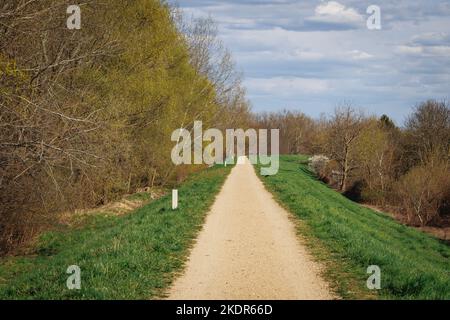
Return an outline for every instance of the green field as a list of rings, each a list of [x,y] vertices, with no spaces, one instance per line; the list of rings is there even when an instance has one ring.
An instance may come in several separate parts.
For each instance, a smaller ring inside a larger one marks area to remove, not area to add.
[[[191,244],[202,224],[208,210],[231,168],[215,167],[192,175],[179,189],[179,209],[175,211],[171,210],[171,199],[170,195],[155,201],[130,214],[119,217],[97,217],[81,228],[46,233],[41,237],[33,255],[24,257],[11,257],[0,260],[0,299],[144,299],[157,298],[170,283],[175,272],[181,269]],[[66,281],[69,276],[66,272],[69,265],[78,265],[81,269],[81,290],[67,290]]]
[[[274,194],[278,201],[298,218],[299,233],[303,234],[312,252],[326,267],[324,276],[334,285],[338,294],[345,298],[419,299],[450,299],[450,247],[436,238],[401,224],[384,215],[356,204],[317,180],[305,164],[306,157],[290,156],[282,156],[280,160],[280,171],[276,176],[261,177],[265,185]],[[381,290],[374,292],[367,289],[366,281],[369,276],[366,272],[369,265],[378,265],[381,269]]]

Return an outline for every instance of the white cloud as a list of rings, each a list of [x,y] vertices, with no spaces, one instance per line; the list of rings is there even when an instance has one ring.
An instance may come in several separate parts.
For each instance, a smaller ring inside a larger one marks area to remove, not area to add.
[[[414,56],[433,57],[450,57],[450,46],[419,46],[401,45],[396,48],[396,53],[406,55]]]
[[[373,58],[373,55],[370,54],[364,51],[357,50],[353,50],[349,52],[350,57],[354,60],[364,60],[368,59]]]
[[[418,55],[422,54],[423,50],[423,48],[421,47],[415,47],[411,46],[401,45],[396,48],[395,52],[399,54],[412,55]]]
[[[248,78],[245,82],[245,86],[254,93],[261,94],[291,96],[298,95],[298,93],[318,94],[326,91],[330,89],[327,81],[326,80],[310,78],[292,77],[275,77],[271,78]]]
[[[413,36],[411,41],[405,44],[397,46],[395,50],[396,53],[405,55],[425,57],[450,57],[450,34],[443,32],[429,32]]]
[[[325,58],[326,55],[324,53],[318,52],[308,51],[304,51],[300,49],[294,49],[292,55],[296,60],[305,61],[316,61]]]
[[[414,36],[411,42],[411,45],[428,46],[440,46],[449,45],[450,43],[450,34],[443,32],[428,32],[430,33],[426,33]]]
[[[353,24],[363,22],[363,16],[354,9],[341,4],[335,1],[330,1],[323,4],[318,5],[315,9],[315,16],[307,18],[307,20],[315,22],[329,23],[336,24]]]
[[[249,97],[256,110],[272,110],[283,107],[298,108],[316,115],[344,99],[351,99],[362,106],[397,117],[400,122],[403,117],[402,110],[408,109],[423,99],[448,97],[450,79],[450,0],[433,0],[431,6],[429,0],[404,1],[378,0],[376,4],[382,8],[383,31],[367,31],[365,20],[368,16],[365,10],[370,3],[352,0],[178,0],[195,15],[212,16],[219,24],[219,33],[228,48],[233,52],[239,68],[248,77],[246,83]]]
[[[449,57],[450,55],[450,46],[432,46],[434,47],[429,47],[426,49],[427,53],[434,56],[438,56]]]

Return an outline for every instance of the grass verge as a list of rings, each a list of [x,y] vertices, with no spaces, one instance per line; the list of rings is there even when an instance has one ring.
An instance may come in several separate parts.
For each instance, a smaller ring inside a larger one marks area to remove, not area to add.
[[[109,217],[100,216],[90,220],[88,225],[81,228],[50,232],[41,236],[32,256],[18,257],[8,257],[0,260],[0,299],[148,299],[161,297],[164,291],[171,283],[175,272],[181,270],[192,242],[202,225],[207,212],[231,168],[217,166],[192,175],[179,189],[179,210],[171,211],[171,196],[165,196],[125,216]],[[81,290],[68,290],[65,284],[69,275],[65,272],[70,265],[78,265],[81,269]]]
[[[434,237],[398,223],[390,217],[361,206],[351,201],[317,180],[309,170],[306,164],[302,164],[306,158],[297,156],[282,156],[280,160],[280,169],[277,175],[262,177],[263,182],[279,202],[299,219],[299,231],[304,237],[313,254],[324,263],[326,269],[325,274],[340,296],[347,299],[377,298],[386,299],[450,299],[450,247]],[[369,276],[366,272],[369,265],[378,265],[381,269],[381,283],[382,289],[376,292],[367,289],[366,282]]]

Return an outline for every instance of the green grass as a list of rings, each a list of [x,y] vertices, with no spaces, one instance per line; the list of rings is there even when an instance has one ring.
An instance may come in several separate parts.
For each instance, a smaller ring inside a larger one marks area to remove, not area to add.
[[[324,262],[326,270],[324,275],[334,284],[338,294],[345,298],[419,299],[450,299],[450,247],[438,239],[409,227],[400,224],[387,216],[356,204],[317,180],[304,163],[305,158],[296,156],[282,156],[280,160],[280,171],[276,176],[261,177],[267,188],[273,192],[278,201],[300,219],[299,232],[304,235],[309,246],[318,259]],[[366,272],[369,265],[378,265],[381,269],[381,281],[382,289],[375,293],[367,289],[366,281],[369,276]]]
[[[192,175],[179,189],[179,209],[175,211],[171,210],[171,199],[170,195],[161,198],[125,216],[117,217],[106,217],[98,216],[82,228],[70,229],[63,231],[56,231],[44,234],[37,245],[33,256],[3,258],[0,262],[0,299],[147,299],[159,297],[172,281],[174,272],[181,270],[191,244],[202,224],[208,210],[231,168],[225,168],[217,166]],[[66,271],[69,265],[78,265],[81,269],[81,290],[68,290],[66,286],[68,275]]]

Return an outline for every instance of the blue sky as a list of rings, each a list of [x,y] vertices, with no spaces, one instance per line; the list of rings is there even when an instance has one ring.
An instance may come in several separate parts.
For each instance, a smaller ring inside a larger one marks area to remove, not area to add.
[[[417,103],[430,98],[445,99],[450,98],[450,0],[374,0],[366,1],[346,0],[332,1],[308,0],[177,0],[178,4],[189,17],[211,16],[219,25],[220,37],[232,52],[239,69],[243,71],[245,79],[244,83],[254,111],[300,110],[314,117],[330,112],[343,101],[351,101],[355,107],[366,109],[368,113],[380,115],[385,113],[392,117],[398,124],[402,124],[406,116]],[[381,9],[381,30],[368,30],[366,23],[369,16],[366,11],[370,5],[378,5]]]

